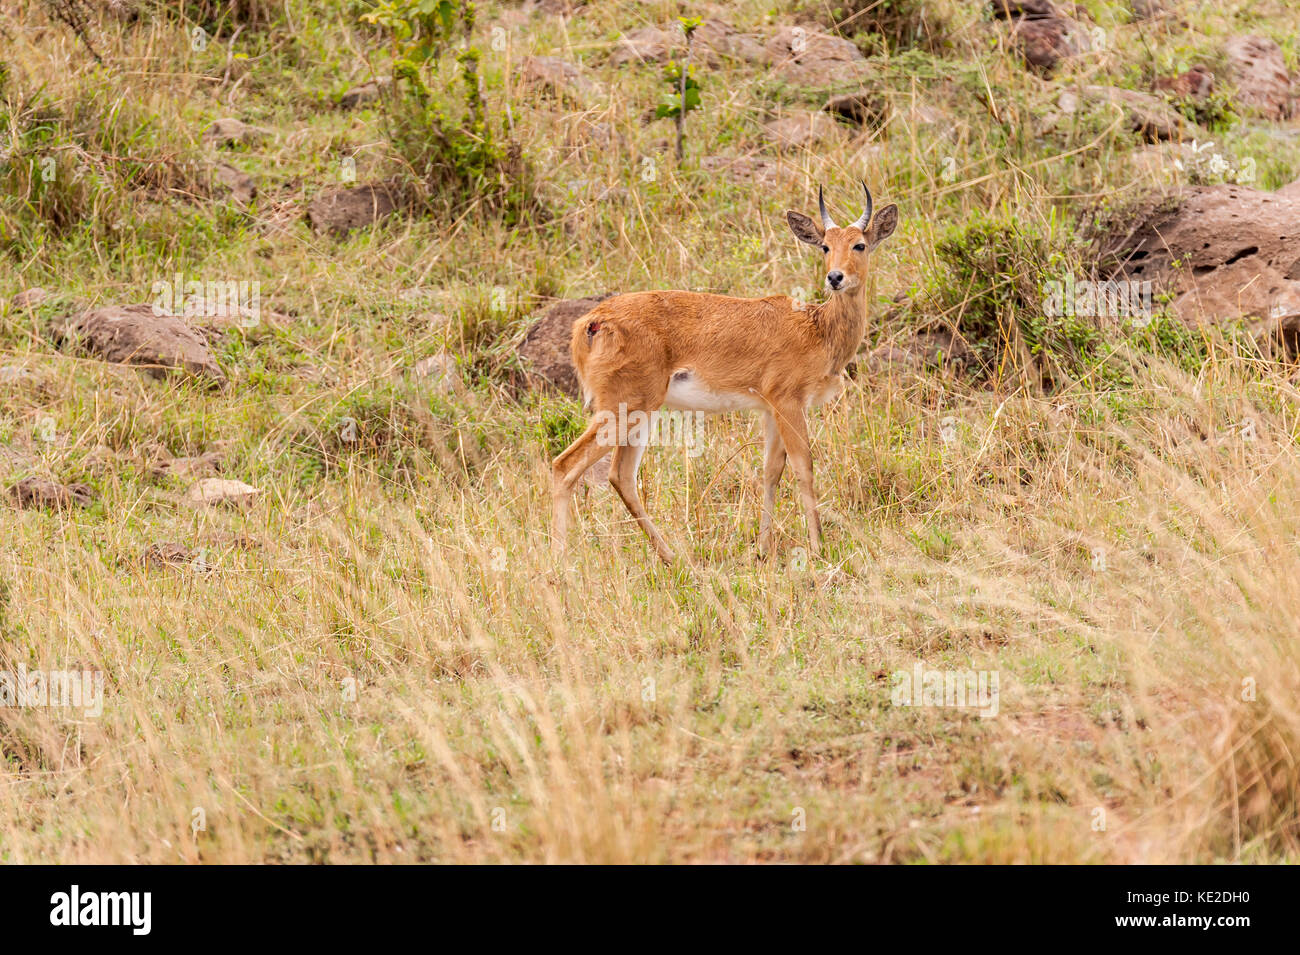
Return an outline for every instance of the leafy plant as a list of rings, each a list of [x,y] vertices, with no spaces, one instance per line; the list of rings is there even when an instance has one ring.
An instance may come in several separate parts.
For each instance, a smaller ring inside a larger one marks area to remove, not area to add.
[[[702,21],[699,17],[678,17],[686,39],[686,55],[681,65],[671,59],[664,70],[664,78],[672,90],[658,106],[655,113],[656,118],[674,118],[676,126],[676,156],[679,161],[683,158],[684,124],[686,114],[701,105],[700,85],[692,74],[690,63],[691,37]]]
[[[490,208],[506,211],[508,222],[523,220],[525,211],[540,212],[530,172],[518,146],[501,141],[489,123],[479,72],[480,52],[471,42],[475,19],[475,4],[466,0],[385,0],[361,18],[390,32],[394,51],[393,76],[397,93],[385,101],[392,143],[429,193],[440,195],[454,207],[462,207],[478,197]],[[454,54],[460,81],[460,102],[454,102],[436,80],[457,39],[465,42]]]

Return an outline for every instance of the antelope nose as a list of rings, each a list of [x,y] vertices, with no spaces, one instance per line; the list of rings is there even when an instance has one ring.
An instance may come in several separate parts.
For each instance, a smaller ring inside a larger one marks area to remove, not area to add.
[[[839,289],[843,281],[844,277],[842,271],[836,270],[828,273],[827,280],[832,289]]]

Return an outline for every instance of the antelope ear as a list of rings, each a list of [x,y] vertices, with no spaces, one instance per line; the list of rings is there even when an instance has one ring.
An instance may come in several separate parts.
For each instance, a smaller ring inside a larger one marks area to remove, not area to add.
[[[874,248],[895,232],[898,222],[898,207],[894,204],[890,204],[876,213],[871,224],[868,242],[869,250]]]
[[[825,230],[815,223],[813,219],[801,213],[793,211],[787,211],[786,215],[787,221],[795,237],[800,241],[820,248],[824,240]]]

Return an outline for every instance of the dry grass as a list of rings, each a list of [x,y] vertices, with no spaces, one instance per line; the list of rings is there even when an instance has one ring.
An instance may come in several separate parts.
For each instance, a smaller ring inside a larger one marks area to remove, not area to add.
[[[941,128],[901,119],[878,137],[779,156],[763,149],[757,126],[791,94],[704,73],[706,107],[689,132],[688,155],[753,155],[776,163],[775,184],[759,188],[672,162],[669,127],[638,122],[660,84],[654,70],[608,71],[602,57],[617,32],[678,14],[667,4],[600,3],[580,18],[510,25],[510,50],[486,58],[490,92],[509,101],[516,134],[545,171],[557,220],[540,229],[509,229],[485,217],[395,222],[337,244],[257,219],[334,183],[337,157],[355,152],[363,181],[391,168],[375,115],[334,112],[326,100],[383,55],[346,5],[289,5],[294,30],[250,33],[257,64],[237,87],[219,42],[201,56],[161,23],[97,26],[102,71],[30,4],[12,4],[12,82],[44,77],[50,103],[109,102],[129,87],[151,136],[140,155],[198,160],[203,123],[231,113],[277,131],[272,142],[233,156],[263,179],[263,198],[251,220],[196,200],[145,198],[159,183],[110,183],[84,198],[95,226],[0,257],[0,288],[45,285],[54,297],[41,311],[0,313],[0,362],[34,372],[1,387],[0,479],[42,474],[92,483],[99,503],[74,513],[5,510],[0,553],[0,668],[97,669],[107,680],[102,716],[42,708],[0,709],[0,860],[26,862],[484,861],[1123,862],[1295,861],[1300,747],[1300,539],[1297,393],[1286,377],[1219,342],[1189,371],[1170,358],[1135,351],[1125,388],[1083,382],[1049,396],[930,375],[860,378],[812,423],[828,542],[825,558],[808,563],[790,484],[782,485],[777,557],[757,560],[759,424],[741,417],[712,420],[703,457],[655,448],[642,472],[646,505],[687,560],[662,568],[609,491],[584,491],[568,566],[550,557],[548,460],[581,417],[571,402],[511,392],[500,359],[543,294],[657,287],[710,288],[744,295],[814,286],[814,266],[781,231],[781,209],[806,206],[818,180],[846,202],[861,175],[906,215],[877,261],[880,299],[943,274],[930,249],[948,226],[991,208],[1041,231],[1102,195],[1136,196],[1152,184],[1118,174],[1136,147],[1109,118],[1089,120],[1049,143],[1015,135],[1051,96],[1008,52],[982,47],[982,26],[952,6],[951,76],[882,63],[882,88],[901,117],[913,101],[940,105],[958,120]],[[288,324],[223,338],[220,355],[235,384],[223,393],[148,379],[52,348],[44,324],[75,301],[148,301],[151,283],[174,273],[256,279]],[[149,474],[158,446],[178,455],[220,449],[226,473],[263,489],[248,510],[192,510],[179,501],[185,484]],[[891,705],[892,673],[926,668],[996,671],[1000,712]],[[582,58],[605,92],[578,103],[528,99],[511,88],[512,67],[526,51]],[[1257,11],[1195,12],[1191,33],[1147,35],[1158,56],[1175,59],[1242,25],[1295,26],[1295,15],[1262,4]],[[402,372],[448,342],[481,377],[455,395],[435,394]],[[1138,47],[1123,34],[1079,74],[1122,76]],[[163,540],[202,552],[201,565],[143,566],[141,553]],[[573,145],[581,122],[609,124],[611,145]],[[769,4],[741,3],[727,17],[757,29]],[[345,449],[334,436],[343,416],[361,422],[361,445]],[[117,230],[92,203],[139,203]],[[505,313],[484,309],[495,286],[507,290]],[[1239,130],[1224,141],[1249,152],[1255,131]]]

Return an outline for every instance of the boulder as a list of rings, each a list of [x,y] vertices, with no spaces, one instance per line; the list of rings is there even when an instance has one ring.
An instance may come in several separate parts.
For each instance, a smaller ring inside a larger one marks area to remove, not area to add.
[[[675,47],[684,51],[684,40],[679,31],[674,32],[660,27],[649,26],[621,34],[614,50],[609,57],[609,64],[616,67],[631,63],[664,63],[670,58]]]
[[[850,40],[798,26],[784,26],[765,45],[765,57],[776,77],[794,86],[819,89],[840,88],[847,86],[858,87],[872,75],[873,70],[857,47]]]
[[[1300,189],[1270,194],[1237,185],[1185,187],[1169,197],[1152,197],[1132,219],[1100,240],[1102,273],[1106,278],[1152,282],[1155,290],[1172,294],[1171,308],[1180,319],[1190,324],[1208,324],[1247,318],[1261,337],[1277,342],[1300,321],[1300,246],[1295,242],[1300,230]]]
[[[533,93],[553,96],[559,98],[569,91],[582,92],[592,87],[591,82],[584,77],[580,68],[574,64],[557,57],[543,56],[526,56],[515,73],[522,93]]]
[[[883,374],[917,371],[927,368],[937,368],[952,364],[963,364],[969,359],[970,351],[967,345],[946,326],[918,330],[897,341],[885,343],[872,350],[859,363],[868,373]]]
[[[195,456],[166,457],[156,461],[150,468],[150,473],[156,478],[172,477],[179,479],[191,479],[217,475],[221,470],[221,456],[216,452],[206,452]]]
[[[351,230],[367,227],[409,205],[409,196],[401,183],[390,181],[333,189],[316,197],[307,204],[306,215],[313,229],[319,233],[327,232],[337,237],[345,236]]]
[[[757,62],[765,58],[764,47],[751,35],[742,33],[723,21],[716,19],[706,19],[694,32],[691,39],[691,58],[693,62],[703,62],[713,66],[725,65],[728,61]],[[686,50],[686,39],[679,27],[666,28],[649,26],[622,34],[609,60],[611,65],[620,66],[629,63],[665,63],[671,59],[682,59]]]
[[[1187,137],[1191,128],[1183,115],[1156,96],[1138,91],[1109,86],[1088,85],[1082,88],[1081,93],[1092,108],[1109,108],[1122,110],[1127,127],[1139,134],[1148,142],[1176,141]],[[1063,101],[1061,109],[1068,111]]]
[[[89,506],[94,500],[93,490],[85,484],[75,484],[65,485],[49,480],[30,477],[19,481],[10,488],[9,495],[17,507],[27,509],[52,508],[59,510]]]
[[[570,345],[574,323],[599,303],[610,297],[611,292],[603,295],[559,301],[548,308],[530,328],[518,350],[531,377],[545,381],[571,397],[580,398],[580,388],[573,366]]]
[[[701,55],[704,61],[712,65],[723,65],[726,61],[759,62],[764,58],[764,46],[752,35],[742,33],[723,21],[710,18],[701,23],[692,36],[692,51]]]
[[[867,373],[875,375],[886,375],[921,371],[924,367],[924,363],[919,356],[908,349],[891,344],[881,344],[855,363],[855,376],[858,368]]]
[[[215,121],[206,128],[202,135],[203,142],[207,145],[219,148],[235,145],[248,145],[270,136],[272,131],[250,125],[236,118],[223,118]]]
[[[386,77],[354,86],[345,92],[339,100],[339,108],[346,110],[357,109],[377,102],[385,91],[391,86],[392,82],[391,78]]]
[[[888,115],[888,105],[882,98],[865,91],[858,91],[831,96],[822,108],[826,112],[840,117],[847,121],[859,126],[881,126]]]
[[[107,306],[89,310],[71,318],[57,334],[64,340],[74,340],[91,353],[105,361],[140,366],[156,377],[162,377],[170,370],[181,370],[223,385],[227,379],[211,353],[204,337],[181,318],[170,314],[156,315],[152,305],[136,304],[123,306]]]
[[[258,489],[238,480],[215,478],[203,478],[192,485],[185,495],[186,503],[197,506],[210,506],[217,505],[244,506],[251,502],[259,492]]]
[[[1208,98],[1215,89],[1215,75],[1203,65],[1197,64],[1181,75],[1169,77],[1158,77],[1153,84],[1153,90],[1166,93],[1176,99],[1200,102]]]
[[[1231,38],[1225,45],[1225,54],[1237,88],[1235,101],[1241,112],[1256,113],[1270,120],[1282,120],[1290,117],[1293,112],[1291,81],[1281,49],[1275,41],[1262,37],[1249,35]]]
[[[10,302],[15,310],[34,308],[42,304],[48,297],[47,291],[40,287],[32,287],[14,295]]]
[[[257,196],[257,185],[253,177],[234,166],[224,162],[215,164],[212,168],[212,176],[214,191],[226,191],[238,204],[247,205]]]
[[[1091,45],[1088,35],[1082,24],[1068,17],[1050,17],[1041,19],[1014,19],[1010,37],[1013,45],[1019,49],[1029,67],[1043,73],[1051,72],[1061,60],[1089,50]]]
[[[763,127],[764,136],[780,149],[796,149],[808,147],[818,143],[844,140],[846,129],[825,112],[803,110],[766,122]]]

